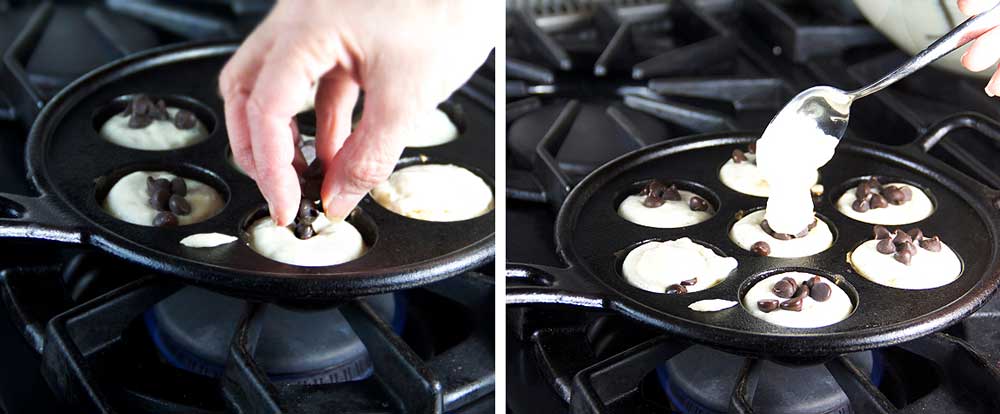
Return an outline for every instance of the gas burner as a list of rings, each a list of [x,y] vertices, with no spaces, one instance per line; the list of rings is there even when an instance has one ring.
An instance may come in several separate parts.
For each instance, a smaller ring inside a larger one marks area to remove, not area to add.
[[[275,382],[285,384],[325,384],[362,380],[372,375],[372,362],[363,344],[339,310],[333,309],[305,311],[269,306],[262,316],[260,338],[255,356],[261,368]],[[199,374],[217,378],[223,375],[230,343],[236,330],[246,302],[198,288],[187,287],[156,305],[144,314],[146,326],[155,345],[165,360],[175,367]],[[402,332],[405,309],[398,309],[394,294],[369,297],[364,301],[384,320],[388,321],[397,335]]]

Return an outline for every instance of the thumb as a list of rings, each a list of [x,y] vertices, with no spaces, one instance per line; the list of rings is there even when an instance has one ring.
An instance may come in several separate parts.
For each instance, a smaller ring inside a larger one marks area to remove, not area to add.
[[[332,220],[341,220],[347,217],[364,196],[374,187],[388,178],[395,166],[405,146],[406,137],[411,133],[418,111],[412,101],[400,99],[407,91],[398,91],[390,85],[380,84],[389,88],[368,91],[366,95],[362,117],[357,127],[337,153],[330,166],[326,168],[322,191],[323,206],[327,216]]]

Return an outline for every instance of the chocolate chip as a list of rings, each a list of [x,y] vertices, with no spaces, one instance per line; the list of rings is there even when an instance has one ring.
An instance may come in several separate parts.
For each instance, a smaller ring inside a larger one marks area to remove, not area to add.
[[[853,202],[851,207],[854,211],[862,213],[867,212],[870,208],[869,202],[868,202],[867,198],[858,198]]]
[[[748,151],[751,153],[756,153],[756,140],[755,142],[751,142],[748,146]]]
[[[156,210],[161,211],[169,211],[169,202],[171,195],[169,191],[161,188],[152,194],[149,200],[150,206]]]
[[[874,235],[876,239],[887,239],[892,237],[892,233],[885,227],[880,225],[875,225],[873,228]]]
[[[172,194],[182,196],[182,197],[187,195],[187,188],[186,181],[182,178],[178,177],[174,177],[170,182],[170,189]]]
[[[197,123],[197,119],[193,113],[184,109],[180,109],[175,113],[173,121],[174,126],[178,129],[182,130],[186,130],[191,129],[195,127]]]
[[[169,197],[169,210],[175,214],[180,216],[190,214],[192,209],[189,203],[184,197],[180,195],[175,194]]]
[[[793,298],[803,298],[809,295],[810,290],[810,286],[804,282],[803,283],[798,285],[794,294]]]
[[[650,208],[654,208],[659,207],[666,203],[665,200],[652,194],[645,196],[642,202],[643,206]]]
[[[789,311],[793,311],[798,312],[802,310],[803,302],[803,298],[794,298],[783,302],[779,304],[780,309]]]
[[[912,256],[918,253],[916,245],[912,241],[908,241],[902,244],[897,248],[901,252],[907,252]]]
[[[297,238],[304,240],[308,239],[316,235],[315,231],[311,225],[299,222],[301,223],[296,224],[294,228],[294,233]]]
[[[158,120],[164,121],[169,120],[170,115],[166,108],[165,102],[161,99],[157,101],[155,106],[150,109],[149,114],[153,119]]]
[[[909,187],[901,186],[900,185],[899,189],[902,193],[904,197],[903,199],[904,203],[912,200],[912,191]]]
[[[908,252],[904,251],[900,251],[895,254],[894,257],[895,260],[905,265],[909,265],[910,264],[912,259],[912,255]]]
[[[907,242],[912,241],[910,235],[905,232],[901,230],[897,229],[892,242],[898,245]]]
[[[154,218],[152,224],[156,227],[176,227],[179,223],[178,218],[172,213],[164,211],[157,214]]]
[[[704,211],[708,210],[709,204],[706,200],[698,196],[693,196],[689,201],[689,208],[693,211]]]
[[[771,252],[770,246],[764,241],[758,241],[751,246],[750,251],[754,254],[758,256],[769,256]]]
[[[775,232],[769,225],[768,221],[766,219],[761,221],[760,226],[763,231],[772,237],[779,240],[789,240],[793,238],[793,236],[788,234],[780,233]]]
[[[301,200],[299,209],[297,215],[298,220],[303,223],[307,224],[311,224],[317,219],[319,215],[319,211],[316,206],[313,202],[305,198]]]
[[[662,197],[663,199],[671,201],[677,201],[681,200],[681,196],[679,191],[675,185],[671,185],[664,190]]]
[[[762,300],[758,300],[757,305],[758,309],[766,313],[769,313],[778,309],[779,305],[779,301],[775,299],[766,299]]]
[[[696,277],[694,278],[682,281],[681,282],[680,284],[683,286],[692,286],[696,284],[697,284],[698,279]]]
[[[914,228],[908,231],[907,232],[907,233],[913,241],[918,242],[924,238],[924,236],[921,229],[918,228]]]
[[[809,295],[811,298],[819,302],[823,302],[827,300],[831,297],[832,293],[832,289],[828,284],[824,283],[818,283],[813,285]]]
[[[781,298],[791,298],[795,293],[797,289],[795,281],[789,282],[789,279],[785,278],[775,283],[772,287],[772,293]]]
[[[942,250],[942,244],[940,241],[938,236],[934,236],[933,238],[926,238],[926,237],[919,242],[920,247],[926,250],[933,252],[938,252]]]
[[[885,254],[894,254],[896,251],[896,247],[892,240],[893,239],[885,238],[887,239],[882,239],[878,242],[876,246],[876,250],[880,253]]]
[[[679,284],[675,284],[671,285],[666,288],[664,293],[669,294],[683,294],[688,292],[687,288],[686,287]]]
[[[159,190],[163,190],[170,191],[171,186],[169,181],[165,179],[157,179],[151,176],[147,176],[147,193],[151,196]]]
[[[880,193],[883,187],[879,180],[875,177],[870,177],[866,182],[867,185],[870,190],[878,190]]]
[[[742,150],[738,149],[734,149],[732,153],[731,157],[734,163],[741,163],[747,161],[747,158],[745,154]]]
[[[808,279],[804,282],[807,286],[811,288],[815,286],[817,284],[822,282],[822,277],[815,275]]]
[[[862,182],[856,187],[855,192],[856,199],[865,199],[871,194],[871,190],[867,182]]]
[[[882,193],[889,203],[896,205],[902,205],[905,201],[905,194],[899,188],[891,186],[884,189]]]
[[[323,162],[319,159],[315,159],[307,168],[303,173],[303,177],[310,179],[323,178],[324,174]]]
[[[146,95],[140,94],[134,96],[129,104],[128,115],[148,115],[154,106],[152,99]]]
[[[144,128],[151,124],[153,120],[149,115],[143,114],[133,114],[129,119],[128,123],[128,127],[134,129],[139,129]]]
[[[886,199],[882,195],[878,194],[872,194],[869,201],[869,205],[871,209],[885,208],[888,207],[888,203]]]
[[[806,229],[805,229],[795,235],[794,238],[801,238],[806,237],[809,233],[811,229],[812,228],[808,228]]]

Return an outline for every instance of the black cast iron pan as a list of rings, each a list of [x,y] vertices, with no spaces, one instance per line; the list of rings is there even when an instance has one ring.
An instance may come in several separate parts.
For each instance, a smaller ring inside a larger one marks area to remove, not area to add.
[[[718,178],[719,167],[727,160],[734,148],[744,148],[758,137],[749,133],[702,135],[672,140],[631,152],[595,170],[571,191],[559,211],[554,232],[558,250],[568,269],[516,264],[508,264],[506,302],[510,305],[567,305],[612,311],[682,337],[736,353],[794,363],[812,361],[840,354],[894,344],[940,330],[970,313],[987,300],[1000,282],[1000,213],[993,204],[1000,194],[925,153],[940,138],[933,134],[907,147],[889,147],[867,142],[842,141],[832,161],[820,171],[825,192],[815,211],[834,229],[835,245],[812,257],[789,259],[754,256],[733,243],[727,235],[737,213],[763,207],[766,199],[743,195],[725,186]],[[938,235],[962,257],[965,269],[959,279],[943,287],[926,290],[903,290],[878,285],[856,274],[846,260],[847,253],[872,236],[872,225],[853,220],[835,210],[835,199],[870,174],[883,178],[882,182],[905,181],[927,190],[937,210],[927,219],[903,228],[920,227],[927,234]],[[782,270],[804,270],[838,279],[857,305],[849,319],[827,327],[812,329],[783,328],[752,317],[741,304],[723,311],[708,313],[691,311],[686,305],[702,299],[719,298],[738,302],[753,283]],[[674,239],[687,236],[739,261],[739,266],[723,283],[703,291],[680,295],[657,294],[627,284],[621,273],[621,261],[631,248],[645,241]],[[717,215],[701,224],[677,229],[656,229],[630,223],[617,215],[617,205],[628,195],[637,193],[645,181],[655,178],[697,192],[717,206]]]
[[[312,268],[283,264],[258,255],[242,240],[212,249],[190,249],[177,242],[189,234],[216,232],[241,236],[247,223],[266,214],[264,201],[254,182],[231,165],[221,99],[217,95],[216,76],[237,45],[214,43],[156,49],[117,61],[98,69],[67,87],[45,106],[31,128],[26,151],[29,178],[41,196],[35,198],[0,193],[0,237],[26,237],[92,245],[121,258],[226,293],[259,300],[325,302],[407,288],[439,280],[490,261],[493,255],[494,213],[454,223],[421,221],[398,216],[366,197],[349,219],[362,233],[371,248],[362,258],[336,266]],[[165,229],[134,225],[114,219],[100,208],[102,198],[117,179],[136,170],[165,170],[209,184],[225,195],[226,205],[220,213],[202,223]],[[172,151],[142,151],[119,147],[99,137],[97,130],[107,118],[123,109],[127,95],[142,93],[165,99],[169,104],[193,111],[208,127],[212,135],[202,143]],[[399,166],[415,163],[452,163],[472,170],[493,185],[493,111],[476,100],[480,92],[463,89],[453,95],[443,107],[462,129],[462,137],[438,147],[406,149]]]

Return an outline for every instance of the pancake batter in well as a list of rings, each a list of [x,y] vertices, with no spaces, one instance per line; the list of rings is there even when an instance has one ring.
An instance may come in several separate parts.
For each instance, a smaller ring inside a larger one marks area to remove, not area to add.
[[[660,242],[653,241],[637,246],[628,253],[622,265],[622,271],[625,278],[632,285],[651,292],[672,294],[694,292],[710,288],[725,279],[738,265],[735,258],[718,256],[713,250],[694,242],[688,238]]]
[[[937,237],[926,236],[918,229],[912,229],[907,234],[899,230],[891,233],[883,227],[876,226],[876,239],[864,242],[848,255],[848,260],[857,273],[871,281],[886,286],[903,289],[929,289],[946,285],[957,279],[962,274],[962,263],[957,254]]]
[[[814,227],[806,233],[804,237],[798,237],[785,240],[781,240],[774,237],[761,227],[765,216],[764,210],[759,210],[748,214],[734,224],[730,232],[731,239],[742,248],[753,252],[754,243],[765,242],[769,248],[769,256],[773,257],[788,258],[806,257],[824,251],[833,244],[833,235],[827,223],[816,218]]]
[[[785,272],[765,278],[749,289],[743,299],[744,306],[753,316],[776,325],[793,328],[813,328],[831,325],[846,319],[852,313],[854,306],[849,296],[838,286],[828,279],[807,273],[797,272]]]
[[[720,168],[719,175],[720,180],[728,187],[743,194],[759,197],[768,197],[769,193],[769,186],[757,164],[757,155],[754,151],[756,146],[752,144],[749,151],[743,151],[736,148],[728,161]],[[814,184],[819,178],[818,171],[812,171],[810,177]]]
[[[653,180],[644,187],[640,194],[628,196],[620,204],[618,210],[619,215],[630,222],[644,226],[660,228],[675,228],[688,226],[700,223],[712,217],[715,212],[713,207],[703,198],[691,192],[677,189],[675,185],[667,186],[659,181]]]
[[[454,165],[434,164],[420,164],[403,168],[393,173],[388,180],[375,187],[371,193],[374,200],[387,209],[404,216],[427,221],[457,221],[471,219],[487,213],[493,208],[493,196],[490,186],[478,176],[468,170]]]
[[[186,147],[202,141],[208,136],[208,131],[202,122],[190,112],[179,108],[166,106],[161,99],[155,102],[145,95],[138,95],[129,102],[125,112],[114,115],[103,124],[100,130],[100,135],[109,142],[129,148],[154,151],[170,150]]]
[[[849,189],[837,200],[836,206],[839,211],[850,218],[867,223],[885,225],[900,225],[913,223],[923,220],[932,214],[934,210],[933,203],[923,190],[917,187],[903,183],[890,183],[882,185],[876,180],[869,180]],[[858,195],[864,195],[859,202]]]
[[[344,221],[334,223],[328,220],[324,215],[320,214],[310,223],[315,234],[303,239],[297,236],[294,230],[288,227],[280,227],[269,217],[262,218],[254,222],[248,230],[249,246],[260,254],[273,260],[289,264],[312,267],[337,265],[356,259],[364,254],[367,248],[361,234],[351,223]]]
[[[148,178],[172,180],[176,175],[166,172],[136,171],[123,177],[113,185],[103,202],[103,208],[114,217],[130,223],[147,226],[152,226],[155,218],[162,212],[151,206],[147,182]],[[200,222],[209,218],[221,211],[225,203],[221,195],[212,187],[195,180],[183,178],[186,188],[186,193],[184,197],[190,206],[190,213],[183,215],[176,215],[177,224],[184,225]]]

